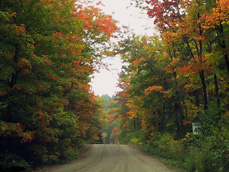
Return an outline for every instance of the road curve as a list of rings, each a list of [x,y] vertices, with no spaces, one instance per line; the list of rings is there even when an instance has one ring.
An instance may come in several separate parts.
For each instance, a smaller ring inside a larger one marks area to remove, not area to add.
[[[97,144],[95,145],[91,145],[90,153],[87,157],[78,161],[63,165],[57,166],[44,170],[50,172],[171,172],[174,171],[170,169],[158,160],[149,156],[145,155],[139,151],[129,146],[125,145],[119,145]]]

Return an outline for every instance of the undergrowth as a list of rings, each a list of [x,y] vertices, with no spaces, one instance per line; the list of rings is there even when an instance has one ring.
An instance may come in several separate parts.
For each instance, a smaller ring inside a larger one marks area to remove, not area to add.
[[[140,144],[137,143],[143,150],[158,157],[162,158],[163,161],[173,166],[178,167],[184,171],[189,172],[229,172],[229,139],[228,120],[224,119],[214,122],[217,120],[211,120],[211,114],[204,113],[200,118],[202,129],[202,133],[198,135],[193,135],[193,133],[186,133],[185,137],[181,139],[177,140],[174,139],[172,134],[168,133],[153,135],[151,137],[146,143],[142,145],[142,141],[138,140]]]

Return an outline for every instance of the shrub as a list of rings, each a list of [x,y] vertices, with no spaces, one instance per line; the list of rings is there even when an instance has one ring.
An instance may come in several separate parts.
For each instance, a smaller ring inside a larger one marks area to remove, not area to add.
[[[216,172],[214,171],[221,172],[226,172],[229,165],[228,155],[229,151],[228,131],[225,126],[221,125],[220,131],[216,129],[207,136],[203,135],[194,136],[193,134],[187,133],[184,139],[180,140],[174,140],[172,136],[168,133],[161,135],[160,134],[152,136],[151,138],[145,146],[144,150],[158,156],[171,160],[175,160],[177,165],[184,168],[189,172]]]
[[[212,135],[211,137],[203,138],[204,137],[200,138],[199,137],[200,147],[192,147],[189,151],[185,159],[184,167],[189,171],[208,172],[213,172],[217,171],[218,172],[222,172],[227,171],[228,163],[228,159],[227,154],[225,151],[225,147],[218,142],[217,143],[212,140]]]
[[[166,134],[160,135],[152,136],[151,140],[148,143],[145,150],[151,153],[158,155],[167,159],[170,159],[183,160],[183,159],[185,152],[183,144],[179,141],[173,139],[173,135],[172,137],[169,133],[164,133]]]
[[[4,153],[0,154],[0,171],[21,171],[28,170],[30,169],[30,165],[22,158],[17,155],[8,153]]]

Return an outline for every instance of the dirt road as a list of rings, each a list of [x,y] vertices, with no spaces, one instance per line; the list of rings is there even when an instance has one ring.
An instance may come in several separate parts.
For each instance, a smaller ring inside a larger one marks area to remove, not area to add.
[[[173,171],[163,164],[158,160],[146,155],[135,149],[126,145],[105,145],[91,145],[90,153],[87,157],[77,161],[68,164],[56,166],[50,168],[42,171],[55,172],[171,172]]]

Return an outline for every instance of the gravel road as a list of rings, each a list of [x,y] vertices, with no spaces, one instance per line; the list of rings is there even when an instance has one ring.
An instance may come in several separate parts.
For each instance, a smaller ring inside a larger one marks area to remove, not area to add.
[[[126,145],[117,145],[97,144],[89,146],[91,147],[89,154],[84,158],[67,164],[55,166],[51,167],[47,169],[42,169],[42,171],[53,172],[175,172],[169,168],[158,160],[147,155],[146,155],[138,150]]]

